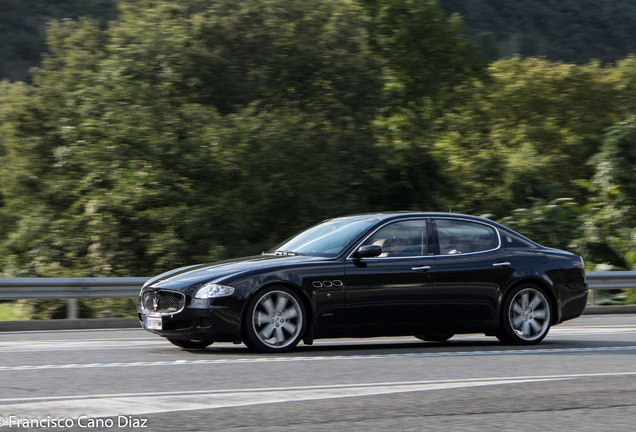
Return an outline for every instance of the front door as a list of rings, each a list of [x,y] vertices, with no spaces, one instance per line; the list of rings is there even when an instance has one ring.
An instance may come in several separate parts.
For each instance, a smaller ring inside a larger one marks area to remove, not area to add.
[[[345,333],[353,336],[415,334],[435,319],[434,256],[429,255],[430,232],[427,219],[410,219],[390,223],[380,228],[363,242],[359,246],[376,244],[382,247],[382,254],[378,257],[358,259],[347,259],[345,265],[346,282],[345,291]]]

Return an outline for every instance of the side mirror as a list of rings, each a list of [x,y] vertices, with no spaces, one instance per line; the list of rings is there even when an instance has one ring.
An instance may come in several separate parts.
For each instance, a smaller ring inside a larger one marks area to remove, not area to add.
[[[382,254],[382,250],[381,246],[377,245],[366,245],[368,246],[363,246],[359,247],[355,254],[357,258],[374,257],[376,257]]]

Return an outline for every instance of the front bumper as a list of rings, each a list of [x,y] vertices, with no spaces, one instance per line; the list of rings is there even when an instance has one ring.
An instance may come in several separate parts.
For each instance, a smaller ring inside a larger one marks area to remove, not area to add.
[[[240,327],[240,318],[230,306],[207,304],[203,302],[195,302],[195,304],[187,306],[178,313],[161,315],[146,311],[138,303],[137,310],[141,327],[160,336],[183,340],[203,340],[223,342],[241,342]],[[161,330],[145,328],[145,317],[161,318]]]

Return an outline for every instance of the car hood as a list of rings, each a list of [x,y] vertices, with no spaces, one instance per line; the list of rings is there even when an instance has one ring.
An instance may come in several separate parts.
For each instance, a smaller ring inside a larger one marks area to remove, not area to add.
[[[179,268],[162,274],[151,279],[143,287],[150,286],[165,289],[180,289],[201,283],[213,281],[236,274],[266,270],[272,270],[278,268],[301,263],[327,260],[322,257],[300,256],[282,256],[260,255],[204,264],[202,264]]]

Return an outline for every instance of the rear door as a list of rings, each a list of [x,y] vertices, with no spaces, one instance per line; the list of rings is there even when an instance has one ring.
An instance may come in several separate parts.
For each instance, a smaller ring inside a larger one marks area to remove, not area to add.
[[[439,322],[493,321],[497,319],[497,306],[503,290],[514,271],[514,262],[512,254],[503,248],[498,229],[485,223],[470,220],[447,218],[436,218],[433,222],[435,234],[435,298],[437,306],[437,318]]]

